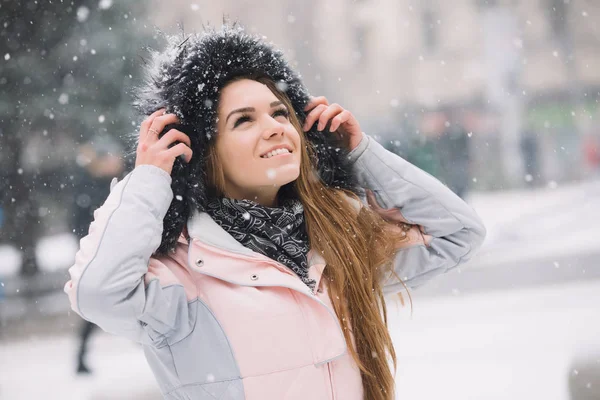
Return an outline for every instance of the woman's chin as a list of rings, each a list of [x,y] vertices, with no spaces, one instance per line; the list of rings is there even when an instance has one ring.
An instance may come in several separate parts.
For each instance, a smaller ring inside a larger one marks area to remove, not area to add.
[[[298,178],[300,173],[300,169],[298,165],[289,164],[280,166],[266,170],[266,175],[270,184],[276,186],[280,187],[294,181]]]

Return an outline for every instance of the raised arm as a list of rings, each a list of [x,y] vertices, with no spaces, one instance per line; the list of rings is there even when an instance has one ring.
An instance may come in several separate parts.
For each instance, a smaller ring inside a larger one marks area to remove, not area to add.
[[[114,187],[104,204],[94,214],[94,220],[89,229],[89,234],[82,239],[74,264],[69,270],[71,279],[65,285],[72,309],[85,319],[93,322],[108,332],[124,336],[142,343],[159,345],[164,340],[185,334],[191,327],[193,314],[189,315],[188,302],[184,288],[185,276],[177,276],[167,267],[168,259],[150,258],[161,242],[162,221],[172,199],[169,175],[161,169],[148,165],[139,166]]]
[[[480,218],[472,208],[438,180],[394,153],[388,151],[371,137],[364,135],[362,139],[349,156],[354,165],[354,171],[361,186],[372,192],[370,203],[375,210],[388,220],[398,222],[405,222],[417,226],[410,232],[411,240],[409,245],[399,249],[394,261],[394,270],[407,286],[412,287],[419,286],[433,277],[443,273],[469,260],[480,247],[486,235],[486,230]],[[404,288],[393,275],[386,278],[384,289],[386,293],[398,292]]]
[[[191,158],[190,140],[184,133],[172,129],[159,138],[159,134],[166,125],[177,122],[177,117],[159,110],[142,122],[136,157],[136,168],[114,187],[102,207],[95,211],[88,235],[81,240],[75,263],[69,270],[71,278],[64,286],[73,310],[84,318],[97,324],[106,331],[125,336],[140,342],[159,345],[166,340],[173,342],[179,337],[183,337],[192,329],[194,314],[188,308],[188,297],[195,298],[194,287],[185,271],[172,257],[153,258],[152,255],[160,245],[164,219],[173,197],[170,174],[176,156],[185,155],[188,162]],[[184,287],[188,288],[187,296]]]

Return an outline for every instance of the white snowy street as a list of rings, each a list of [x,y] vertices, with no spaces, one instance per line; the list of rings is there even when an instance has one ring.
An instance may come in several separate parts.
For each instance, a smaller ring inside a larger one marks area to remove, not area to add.
[[[390,323],[398,354],[398,399],[418,400],[443,398],[448,400],[483,399],[524,399],[567,400],[569,379],[573,379],[583,388],[598,396],[600,381],[587,381],[586,372],[578,370],[574,363],[581,358],[600,366],[600,280],[524,289],[506,290],[450,296],[421,297],[417,290],[413,294],[413,314],[411,319],[408,307],[398,308],[390,304]],[[0,343],[0,398],[13,400],[58,399],[98,400],[103,399],[160,399],[156,387],[139,347],[124,340],[102,333],[91,338],[90,364],[95,372],[89,377],[76,377],[74,370],[75,336],[41,336],[23,341],[15,340]]]
[[[493,400],[518,399],[570,400],[568,388],[570,378],[578,386],[590,392],[590,396],[576,399],[600,399],[600,307],[600,280],[586,282],[554,285],[527,289],[503,290],[486,293],[422,299],[415,292],[413,318],[409,319],[406,315],[392,319],[391,324],[399,360],[398,387],[398,399],[443,399],[449,400],[480,399]],[[578,370],[577,359],[595,365],[595,381],[590,380],[587,372]]]

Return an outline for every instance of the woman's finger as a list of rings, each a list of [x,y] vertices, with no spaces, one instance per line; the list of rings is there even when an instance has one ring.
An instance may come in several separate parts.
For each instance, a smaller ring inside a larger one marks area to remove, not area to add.
[[[352,115],[348,110],[344,110],[344,111],[337,115],[333,118],[330,127],[330,132],[334,132],[338,130],[341,124],[342,124],[348,121],[352,116]]]
[[[319,119],[318,128],[317,126],[318,131],[323,131],[330,120],[337,115],[341,113],[344,109],[338,104],[335,103],[329,106],[328,106],[326,110],[320,115]]]
[[[183,143],[180,143],[165,151],[172,160],[181,155],[185,155],[186,162],[190,162],[192,158],[193,154],[193,153],[190,147]]]
[[[178,117],[174,114],[164,114],[164,115],[156,117],[152,122],[148,130],[148,134],[145,139],[151,143],[157,143],[159,134],[163,131],[166,125],[171,124],[178,123],[179,121]]]
[[[317,106],[307,115],[303,129],[304,131],[308,131],[314,124],[319,118],[322,113],[327,109],[326,105],[321,104]]]
[[[328,100],[323,96],[317,96],[319,97],[315,97],[311,98],[309,102],[305,107],[304,111],[308,111],[313,109],[317,106],[322,104],[326,106],[329,105]]]
[[[150,127],[155,118],[160,117],[158,116],[164,115],[165,111],[164,107],[163,109],[158,110],[151,114],[143,120],[140,126],[139,139],[145,138],[147,136],[148,130]]]
[[[176,141],[179,141],[185,144],[189,147],[191,147],[191,143],[190,139],[187,135],[182,132],[175,129],[171,129],[164,135],[162,137],[156,144],[158,146],[162,148],[167,148]]]

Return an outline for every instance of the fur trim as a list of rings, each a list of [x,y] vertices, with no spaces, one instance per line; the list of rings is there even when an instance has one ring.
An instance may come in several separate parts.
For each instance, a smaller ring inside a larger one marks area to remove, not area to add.
[[[188,218],[194,210],[204,211],[208,200],[206,190],[206,175],[203,169],[207,146],[216,136],[216,122],[219,92],[233,77],[249,74],[266,75],[276,82],[279,89],[286,92],[301,123],[306,119],[304,108],[311,98],[299,76],[286,62],[282,52],[258,37],[247,33],[237,24],[224,24],[220,29],[208,28],[203,32],[184,37],[167,37],[167,47],[162,51],[151,51],[150,61],[146,64],[144,85],[134,89],[135,107],[143,115],[149,115],[162,107],[179,117],[181,124],[175,127],[190,136],[194,156],[189,164],[176,160],[172,174],[172,187],[174,199],[165,217],[162,241],[157,253],[163,254],[173,250]],[[356,191],[357,187],[347,157],[347,152],[339,143],[334,135],[316,131],[316,125],[305,135],[315,151],[318,174],[326,185]]]

